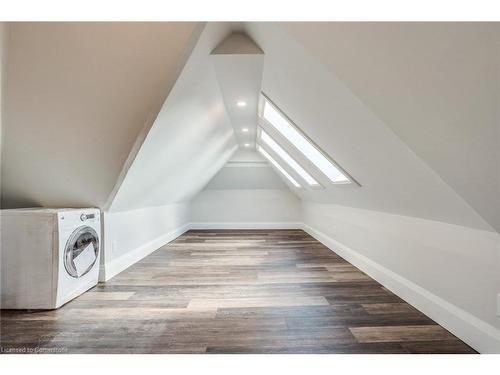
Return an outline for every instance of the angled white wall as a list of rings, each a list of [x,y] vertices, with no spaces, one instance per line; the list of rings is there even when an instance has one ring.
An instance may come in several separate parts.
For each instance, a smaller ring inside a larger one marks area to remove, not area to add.
[[[326,190],[305,190],[298,193],[304,200],[326,202],[436,220],[488,230],[492,230],[491,226],[427,164],[413,152],[373,110],[355,96],[352,91],[319,61],[291,37],[279,24],[263,23],[247,24],[249,34],[265,52],[263,83],[263,92],[314,141],[360,183],[361,187],[348,187],[340,188],[325,183]],[[303,161],[301,155],[290,149],[290,153],[299,161]]]
[[[234,132],[229,120],[209,52],[231,31],[226,24],[207,24],[176,83],[153,124],[133,161],[127,171],[110,205],[110,211],[120,211],[137,208],[162,205],[189,200],[203,188],[232,155],[236,148]]]
[[[5,85],[2,163],[2,207],[7,208],[34,206],[77,207],[94,206],[103,208],[138,136],[144,128],[149,128],[178,77],[200,33],[200,25],[193,23],[41,23],[9,23],[9,46]]]
[[[407,146],[495,229],[500,232],[500,92],[499,88],[500,66],[500,24],[463,22],[447,23],[288,23],[279,25],[305,49],[305,53],[310,54],[341,81],[389,127]]]

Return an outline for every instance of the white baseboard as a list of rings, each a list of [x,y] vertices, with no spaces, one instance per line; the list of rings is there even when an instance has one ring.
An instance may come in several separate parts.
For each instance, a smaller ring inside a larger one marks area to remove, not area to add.
[[[500,331],[494,327],[460,308],[452,304],[405,278],[384,267],[323,233],[303,223],[302,229],[343,258],[361,270],[445,328],[465,342],[480,353],[500,353]]]
[[[190,224],[190,229],[302,229],[302,223],[296,222],[194,222]]]
[[[99,281],[107,281],[116,275],[158,249],[181,235],[190,229],[190,224],[188,223],[149,242],[105,264],[100,270],[99,277]]]

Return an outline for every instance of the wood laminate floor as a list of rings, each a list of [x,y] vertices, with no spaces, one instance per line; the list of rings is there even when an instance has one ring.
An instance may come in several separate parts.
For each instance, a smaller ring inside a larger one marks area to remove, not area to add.
[[[447,331],[301,230],[192,230],[158,250],[107,282],[101,284],[57,310],[32,312],[3,310],[1,314],[1,344],[3,352],[18,350],[61,353],[474,353],[472,349]]]

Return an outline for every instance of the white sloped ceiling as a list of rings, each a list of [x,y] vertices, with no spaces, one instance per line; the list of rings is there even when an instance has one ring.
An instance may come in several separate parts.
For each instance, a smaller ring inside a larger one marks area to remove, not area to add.
[[[208,190],[289,190],[271,167],[255,150],[258,104],[261,86],[264,55],[258,46],[244,34],[232,33],[229,24],[207,24],[183,71],[120,186],[109,211],[117,211],[189,200],[204,188]],[[229,159],[238,146],[238,151]]]
[[[263,83],[263,91],[314,141],[362,185],[337,187],[327,183],[324,189],[303,189],[296,192],[305,200],[326,202],[436,220],[488,230],[495,228],[495,220],[486,220],[486,215],[481,216],[472,205],[459,194],[433,169],[434,165],[427,162],[418,154],[384,122],[380,115],[355,95],[347,85],[336,76],[332,70],[327,68],[320,58],[307,49],[292,36],[303,31],[296,24],[294,34],[281,24],[259,23],[249,23],[245,26],[248,34],[265,52]],[[327,41],[321,46],[333,55],[336,46],[327,42],[334,31],[328,31],[316,38]],[[364,59],[368,65],[371,55],[359,53],[351,58]],[[383,96],[385,85],[381,81],[375,89]],[[290,153],[303,164],[307,164],[301,156],[289,149]],[[420,140],[428,133],[427,127],[421,127]],[[335,37],[350,39],[349,33],[345,32]],[[390,53],[399,53],[397,49],[386,53],[390,60]],[[312,24],[305,24],[304,29],[314,28]],[[446,148],[446,138],[443,134],[442,145]],[[366,75],[375,74],[367,67]],[[451,155],[457,154],[457,150],[449,149]],[[496,205],[496,198],[491,196],[491,203]],[[405,72],[411,75],[411,69],[407,66]],[[419,44],[409,38],[408,43]],[[422,87],[427,90],[432,91],[432,87]],[[492,190],[484,188],[485,194]],[[394,100],[394,108],[399,102]],[[389,105],[385,110],[392,111]],[[321,177],[316,170],[314,175]]]
[[[493,227],[500,231],[500,23],[473,23],[469,22],[451,23],[431,23],[287,23],[279,25],[347,86],[365,104],[424,162]]]
[[[214,66],[210,53],[230,32],[229,24],[215,23],[206,25],[188,61],[153,125],[119,187],[110,207],[110,211],[120,211],[143,207],[154,206],[189,200],[200,191],[229,159],[237,147],[233,129],[225,107],[224,101],[216,78]]]
[[[139,134],[150,126],[175,82],[201,31],[202,23],[78,23],[10,23],[7,53],[6,83],[4,95],[4,110],[2,158],[2,207],[57,206],[104,206]]]
[[[261,90],[263,65],[264,56],[261,49],[250,39],[246,35],[238,33],[232,33],[217,46],[211,54],[211,59],[214,65],[217,79],[229,117],[233,126],[236,138],[240,147],[255,148],[255,142],[259,94]]]
[[[124,24],[16,24],[12,26],[9,44],[2,158],[2,204],[6,207],[34,205],[97,206],[113,212],[190,200],[205,186],[227,187],[232,174],[246,172],[223,167],[238,147],[255,140],[256,102],[259,88],[362,186],[333,186],[299,154],[289,147],[288,152],[324,185],[324,189],[291,189],[303,200],[324,202],[430,219],[487,230],[500,230],[498,107],[498,25],[426,24],[313,24],[247,23],[239,26],[257,45],[230,42],[215,49],[232,32],[230,23],[210,23],[202,27],[194,23]],[[233,107],[239,90],[247,97],[246,115]],[[238,132],[247,125],[252,130],[246,137]],[[268,186],[280,185],[268,174]],[[231,52],[239,46],[246,58]]]

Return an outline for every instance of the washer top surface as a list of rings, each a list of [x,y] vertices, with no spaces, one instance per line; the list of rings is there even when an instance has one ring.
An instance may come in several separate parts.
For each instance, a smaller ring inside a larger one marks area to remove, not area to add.
[[[69,212],[73,211],[92,210],[97,210],[99,209],[94,207],[76,208],[51,208],[39,207],[35,207],[33,208],[29,208],[7,209],[2,209],[1,212],[15,213],[19,212],[20,213],[40,212],[47,213]]]

